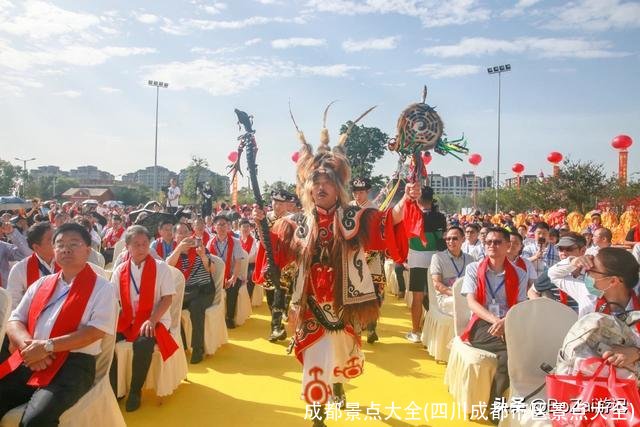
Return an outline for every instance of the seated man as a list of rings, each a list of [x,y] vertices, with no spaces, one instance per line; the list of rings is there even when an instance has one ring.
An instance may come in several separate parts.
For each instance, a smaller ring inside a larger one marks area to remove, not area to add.
[[[220,257],[225,263],[224,284],[224,288],[226,292],[226,323],[228,328],[235,328],[235,317],[238,295],[242,281],[239,277],[241,260],[244,259],[244,254],[240,240],[234,237],[230,230],[230,223],[228,217],[221,215],[217,215],[214,219],[214,228],[216,233],[209,243],[207,248],[211,254]]]
[[[484,249],[483,242],[479,238],[480,227],[474,223],[470,223],[465,228],[465,234],[466,238],[462,245],[462,251],[472,256],[476,260],[482,260],[484,257]]]
[[[151,362],[156,342],[164,361],[179,348],[168,331],[171,326],[170,308],[173,296],[176,292],[171,272],[165,262],[154,259],[150,254],[150,234],[144,226],[134,225],[125,230],[124,238],[130,258],[115,269],[112,278],[121,306],[117,329],[117,341],[126,340],[133,343],[132,375],[129,396],[126,403],[126,410],[130,412],[139,408],[141,400],[141,393]],[[112,387],[117,391],[117,360],[114,356],[110,374]]]
[[[585,254],[594,256],[598,253],[600,249],[612,246],[612,231],[605,227],[601,227],[593,232],[593,240],[592,238],[593,245],[587,249]]]
[[[463,277],[467,266],[475,261],[472,255],[462,252],[461,248],[464,235],[462,228],[455,226],[448,229],[445,235],[446,251],[435,253],[431,260],[430,272],[436,293],[438,307],[444,314],[453,315],[453,295],[452,286],[457,279]]]
[[[17,307],[29,286],[42,277],[58,271],[60,267],[54,262],[53,236],[53,226],[47,222],[43,222],[32,225],[28,231],[27,236],[28,246],[34,251],[29,257],[25,258],[14,265],[10,272],[7,285],[7,289],[11,296],[12,310]]]
[[[510,244],[507,256],[510,262],[519,267],[527,273],[528,284],[527,289],[531,287],[538,276],[537,272],[533,264],[528,259],[521,256],[523,249],[523,240],[522,235],[516,232],[510,232]]]
[[[461,293],[466,296],[469,307],[473,314],[465,330],[461,336],[462,340],[469,343],[474,347],[494,353],[498,359],[497,370],[491,388],[489,405],[491,409],[496,398],[501,398],[509,385],[509,380],[507,364],[507,350],[504,338],[504,324],[507,311],[517,303],[526,300],[527,284],[527,273],[507,260],[510,236],[508,231],[501,228],[489,228],[484,244],[486,256],[483,261],[472,263],[467,267]]]
[[[103,240],[103,255],[105,259],[105,264],[110,264],[113,260],[114,249],[116,244],[121,238],[124,232],[124,228],[122,218],[118,215],[113,215],[112,220],[112,227],[106,231],[105,236]]]
[[[60,416],[90,390],[95,380],[96,357],[101,351],[101,341],[105,334],[115,334],[116,299],[112,285],[102,277],[98,277],[87,263],[91,242],[90,234],[80,224],[70,223],[57,228],[53,235],[55,259],[62,269],[56,274],[43,277],[30,286],[19,305],[12,313],[7,326],[7,334],[13,354],[0,365],[0,419],[12,408],[28,402],[21,421],[21,426],[57,425]]]
[[[168,219],[163,219],[158,226],[158,233],[160,237],[151,243],[152,256],[157,253],[157,259],[166,260],[176,247],[176,244],[174,240],[173,229],[173,222]]]
[[[204,325],[206,309],[212,305],[214,299],[215,287],[211,276],[215,267],[203,245],[195,246],[195,240],[189,237],[191,233],[186,224],[178,223],[174,229],[177,247],[166,260],[168,264],[181,270],[186,280],[183,304],[183,308],[189,311],[192,324],[192,337],[191,341],[192,353],[190,360],[192,364],[200,363],[204,356]]]

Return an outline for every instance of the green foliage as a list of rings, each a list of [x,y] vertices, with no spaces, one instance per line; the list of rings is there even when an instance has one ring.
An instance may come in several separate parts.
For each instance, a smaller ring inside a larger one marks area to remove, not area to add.
[[[79,187],[80,185],[77,180],[64,176],[44,176],[46,177],[30,178],[28,179],[24,190],[25,197],[29,198],[33,198],[37,197],[45,200],[48,199],[60,199],[62,194],[70,188]]]
[[[346,144],[346,152],[352,168],[352,177],[358,176],[370,178],[376,161],[383,157],[387,144],[388,136],[378,128],[361,126],[356,125],[353,128]],[[351,122],[348,122],[341,126],[340,133],[344,133]]]
[[[203,184],[200,180],[200,173],[209,166],[207,160],[196,156],[192,156],[191,162],[187,168],[186,177],[181,188],[181,195],[180,200],[181,204],[197,203],[197,185]]]
[[[276,181],[271,184],[264,182],[262,194],[265,204],[269,205],[271,202],[271,191],[276,190],[283,189],[295,195],[295,184],[287,183],[283,181]],[[251,196],[251,202],[249,203],[253,203],[253,196]]]
[[[23,168],[13,165],[7,161],[0,159],[0,195],[9,195],[13,194],[16,182]]]
[[[153,199],[153,190],[143,185],[138,185],[134,186],[122,186],[110,187],[116,200],[121,201],[126,205],[134,205],[143,204]]]

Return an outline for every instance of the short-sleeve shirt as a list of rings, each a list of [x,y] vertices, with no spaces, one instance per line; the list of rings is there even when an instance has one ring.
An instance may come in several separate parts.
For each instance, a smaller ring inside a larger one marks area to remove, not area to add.
[[[465,240],[462,245],[462,251],[470,255],[477,261],[481,261],[485,256],[484,247],[481,241],[478,239],[474,245]]]
[[[430,275],[440,275],[442,278],[442,282],[447,286],[452,286],[455,281],[459,278],[464,277],[467,266],[476,260],[470,255],[462,252],[459,257],[456,257],[448,251],[439,252],[432,256],[430,267]]]
[[[556,246],[549,243],[544,249],[542,258],[534,261],[532,261],[536,270],[539,275],[555,264],[560,261],[559,252]],[[531,258],[538,252],[539,248],[538,243],[533,243],[525,246],[522,253],[522,257]]]
[[[27,289],[27,268],[30,257],[28,257],[23,259],[14,265],[9,273],[8,280],[6,287],[11,296],[12,310],[18,306]],[[36,254],[37,259],[39,263],[39,278],[54,273],[54,262],[48,264]]]
[[[180,187],[177,186],[173,187],[170,186],[167,191],[167,206],[172,207],[179,207],[179,197],[181,193]]]
[[[117,300],[113,284],[102,277],[98,276],[93,290],[81,319],[79,329],[86,327],[94,327],[110,335],[115,335]],[[65,282],[61,274],[54,291],[48,304],[43,310],[38,318],[33,336],[34,339],[43,340],[49,339],[51,331],[71,288],[75,284]],[[27,290],[19,305],[11,314],[9,321],[19,321],[27,326],[29,309],[35,294],[45,280],[46,276],[32,284]],[[101,339],[88,345],[71,351],[95,356],[101,353]]]
[[[492,303],[493,296],[490,291],[493,290],[496,302],[500,307],[500,318],[507,314],[508,308],[505,285],[502,285],[505,279],[505,272],[496,273],[488,267],[486,276],[487,282],[487,286],[492,288],[486,290],[485,309]],[[466,269],[461,291],[461,295],[476,294],[478,280],[477,273],[480,262],[472,262]],[[514,267],[517,273],[519,282],[518,287],[518,292],[517,303],[527,299],[527,273],[515,265]],[[507,260],[504,262],[511,262]]]
[[[137,312],[140,297],[133,282],[140,288],[142,272],[146,261],[142,263],[139,268],[130,260],[125,263],[120,264],[114,271],[112,277],[112,282],[115,288],[118,301],[121,301],[120,288],[120,276],[127,263],[131,263],[131,274],[133,278],[130,284],[130,298],[134,317]],[[171,272],[167,264],[164,262],[154,259],[156,266],[156,282],[153,306],[155,307],[162,297],[169,295],[175,295],[176,291]],[[171,324],[171,314],[169,309],[162,316],[160,321],[166,328],[170,328]]]

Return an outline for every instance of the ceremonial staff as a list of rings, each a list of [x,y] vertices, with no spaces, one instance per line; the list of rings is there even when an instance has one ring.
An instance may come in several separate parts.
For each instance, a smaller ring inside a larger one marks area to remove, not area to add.
[[[249,116],[246,112],[235,109],[238,120],[239,127],[244,128],[244,133],[238,137],[239,144],[237,152],[238,154],[237,159],[234,164],[230,166],[230,171],[233,179],[236,173],[242,174],[240,166],[241,153],[246,149],[247,168],[249,172],[250,179],[255,201],[260,209],[264,209],[264,204],[257,176],[257,166],[256,162],[257,146],[254,134],[252,116]],[[280,281],[280,271],[275,262],[273,254],[269,227],[265,216],[259,223],[266,255],[268,268],[266,274],[267,282],[279,290],[281,286]]]

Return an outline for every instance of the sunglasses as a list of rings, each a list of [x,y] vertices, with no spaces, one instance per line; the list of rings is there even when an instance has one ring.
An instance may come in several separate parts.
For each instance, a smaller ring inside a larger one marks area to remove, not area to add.
[[[443,240],[448,241],[457,241],[460,239],[457,237],[447,237]]]
[[[485,240],[485,242],[484,242],[486,246],[494,246],[492,245],[498,246],[504,243],[504,240],[499,240],[499,239],[497,240]]]

